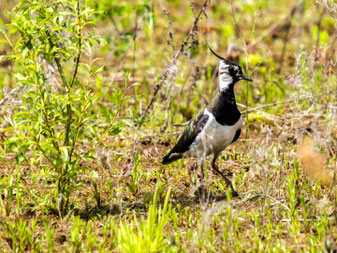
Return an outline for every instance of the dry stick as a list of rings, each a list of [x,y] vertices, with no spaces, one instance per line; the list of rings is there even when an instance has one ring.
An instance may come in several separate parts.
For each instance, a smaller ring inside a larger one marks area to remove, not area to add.
[[[298,46],[298,50],[297,48],[298,53],[300,53],[302,41],[303,22],[304,10],[305,0],[301,1],[303,2],[300,2],[299,7],[300,18],[299,25],[297,27],[297,32]]]
[[[258,110],[266,108],[283,104],[288,104],[296,102],[301,102],[306,100],[310,100],[312,98],[305,97],[307,98],[295,99],[294,99],[286,101],[273,103],[264,105],[259,107],[253,108],[249,110],[242,112],[242,114],[247,114],[251,112],[258,111]],[[337,88],[332,90],[327,94],[330,94],[336,91],[337,91]],[[323,95],[323,93],[322,93],[320,94],[316,95],[319,96]]]
[[[297,99],[280,102],[277,102],[269,104],[268,104],[261,106],[249,109],[249,110],[247,109],[246,111],[242,112],[243,115],[246,114],[256,111],[260,111],[258,110],[262,109],[275,106],[283,104],[288,104],[293,103],[297,101],[301,101],[300,102],[304,100],[308,100],[310,98],[302,98],[304,99],[296,100]],[[247,106],[246,108],[248,108]]]
[[[278,74],[279,74],[283,71],[282,70],[284,59],[286,52],[286,48],[288,41],[289,34],[292,23],[292,20],[296,11],[297,5],[299,4],[297,4],[292,8],[291,12],[290,19],[287,25],[286,29],[287,29],[285,38],[283,46],[282,53],[280,61],[280,66],[278,70]]]
[[[315,64],[317,60],[318,49],[319,47],[320,38],[321,24],[322,19],[325,13],[325,9],[324,8],[320,15],[317,25],[318,28],[317,33],[316,43],[315,50],[314,62],[313,67],[314,72],[315,70]]]
[[[110,15],[109,17],[112,22],[115,29],[118,35],[122,34],[121,33],[115,20],[113,17],[113,16]]]
[[[137,11],[135,11],[135,24],[133,36],[133,61],[132,78],[136,77],[135,76],[135,60],[136,48],[137,36],[138,22],[137,15]]]
[[[253,35],[255,32],[257,21],[257,16],[260,15],[260,10],[258,6],[260,5],[260,0],[258,0],[255,10],[254,23],[253,27],[251,32],[252,32]]]
[[[4,97],[0,102],[0,107],[11,97],[14,92],[14,94],[24,86],[22,85],[17,85],[16,87],[11,90],[7,93],[3,92],[3,97]],[[28,78],[30,77],[28,76],[27,76]]]
[[[336,3],[335,6],[330,8],[328,5],[329,4],[325,1],[316,1],[320,4],[321,4],[324,8],[335,21],[337,22],[337,16],[333,13],[336,13],[336,8],[334,7],[337,7]]]
[[[63,84],[66,90],[68,89],[68,84],[64,74],[63,69],[61,65],[60,59],[58,55],[57,55],[55,51],[53,54],[55,63],[56,63],[59,74],[61,78]],[[55,45],[53,41],[51,39],[51,35],[48,29],[46,32],[48,39],[49,44],[52,49]]]
[[[243,33],[240,28],[236,20],[234,12],[233,0],[231,0],[231,6],[232,16],[236,27],[239,33],[243,40],[244,44],[244,48],[246,59],[246,70],[248,73],[248,58],[247,47],[246,40]],[[246,132],[246,137],[250,136],[249,135],[249,128],[248,115],[247,113],[246,120],[246,125],[247,123]],[[246,106],[248,109],[248,83],[246,80]]]
[[[291,12],[285,16],[280,18],[279,21],[273,24],[264,32],[258,37],[248,44],[247,47],[248,50],[256,45],[261,41],[269,34],[272,32],[282,24],[291,14]],[[293,8],[297,8],[296,9],[301,5],[303,1],[301,1]]]
[[[163,84],[166,80],[168,76],[168,73],[171,67],[175,65],[178,59],[184,51],[185,46],[193,35],[196,30],[197,32],[197,25],[200,19],[202,14],[205,14],[206,18],[205,9],[207,5],[208,1],[209,0],[205,0],[197,16],[194,21],[194,24],[187,37],[182,43],[180,48],[169,65],[168,66],[165,71],[162,75],[160,79],[160,82],[156,85],[152,98],[147,107],[141,118],[141,120],[139,124],[138,129],[142,126],[143,122],[155,100],[157,95]]]
[[[331,43],[330,48],[332,48],[331,55],[330,53],[331,57],[331,58],[335,55],[336,49],[336,47],[334,46],[337,40],[337,30],[334,31],[334,36],[332,37],[334,37]],[[333,60],[332,61],[331,65],[334,65]]]
[[[158,3],[163,12],[164,13],[167,20],[168,24],[166,28],[168,32],[169,36],[168,41],[167,39],[167,44],[171,46],[172,50],[172,54],[174,54],[175,50],[174,49],[173,37],[172,28],[172,23],[170,19],[170,15],[168,11],[168,10],[165,9],[161,2]],[[172,95],[170,91],[172,90],[172,87],[169,87],[168,94],[169,94],[167,98],[168,103],[165,104],[168,104],[166,110],[166,117],[164,125],[161,131],[164,132],[167,127],[168,127],[169,122],[169,118],[170,114],[169,113],[172,103],[172,98],[171,100]],[[172,119],[171,120],[172,122]]]

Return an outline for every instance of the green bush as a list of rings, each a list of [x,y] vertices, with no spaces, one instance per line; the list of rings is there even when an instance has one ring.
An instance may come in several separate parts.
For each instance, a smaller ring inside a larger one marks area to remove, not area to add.
[[[93,64],[97,59],[92,60],[89,64],[82,63],[82,53],[89,50],[100,42],[90,28],[94,11],[88,7],[86,2],[64,0],[60,1],[28,1],[22,0],[14,9],[11,14],[12,18],[9,28],[9,37],[3,24],[1,29],[12,49],[12,55],[6,56],[15,63],[15,71],[16,85],[20,94],[21,102],[15,109],[9,130],[13,133],[11,138],[5,141],[5,153],[16,153],[16,165],[24,162],[39,172],[43,180],[52,182],[50,194],[53,200],[50,204],[49,197],[45,198],[44,204],[57,208],[60,215],[64,215],[68,210],[71,193],[82,184],[77,179],[78,174],[85,169],[82,162],[92,157],[93,147],[86,147],[86,141],[96,139],[97,146],[107,134],[118,134],[114,125],[116,121],[117,112],[111,120],[109,125],[105,123],[105,130],[100,137],[99,133],[102,128],[96,121],[97,113],[93,108],[100,96],[91,93],[90,82],[93,77],[103,70],[104,66],[93,69]],[[124,94],[119,90],[116,94],[117,108],[122,104]],[[79,72],[79,68],[83,68],[83,71]]]

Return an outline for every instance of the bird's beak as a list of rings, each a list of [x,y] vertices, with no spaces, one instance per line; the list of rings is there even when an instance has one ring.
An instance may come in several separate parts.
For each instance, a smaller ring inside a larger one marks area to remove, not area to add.
[[[245,81],[253,82],[253,80],[247,76],[243,74],[241,77],[242,80],[247,80]]]

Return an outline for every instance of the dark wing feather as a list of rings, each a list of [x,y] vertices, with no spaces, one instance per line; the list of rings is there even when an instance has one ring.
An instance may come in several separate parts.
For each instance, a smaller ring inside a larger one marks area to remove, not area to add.
[[[187,151],[197,136],[202,130],[208,120],[209,116],[205,114],[204,115],[204,111],[201,111],[192,119],[186,127],[183,133],[176,144],[168,154],[163,158],[162,162],[163,164],[167,164],[179,159],[183,157],[183,153]]]
[[[236,132],[236,133],[231,143],[232,143],[238,140],[239,137],[241,133],[241,129],[238,129]]]

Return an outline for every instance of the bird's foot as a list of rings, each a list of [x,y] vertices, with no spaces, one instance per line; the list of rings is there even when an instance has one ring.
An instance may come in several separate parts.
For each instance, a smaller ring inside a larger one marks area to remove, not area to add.
[[[226,182],[227,186],[229,186],[231,190],[232,196],[233,197],[239,197],[239,195],[237,191],[235,191],[231,182],[228,178],[226,178]]]
[[[201,204],[205,203],[206,190],[205,189],[204,185],[199,185],[196,189],[194,193],[196,198],[200,201]]]
[[[188,166],[188,171],[191,172],[192,172],[198,169],[198,164],[196,163],[193,164]]]
[[[237,193],[239,192],[236,192],[233,188],[232,190],[232,197],[239,197],[241,196]]]

